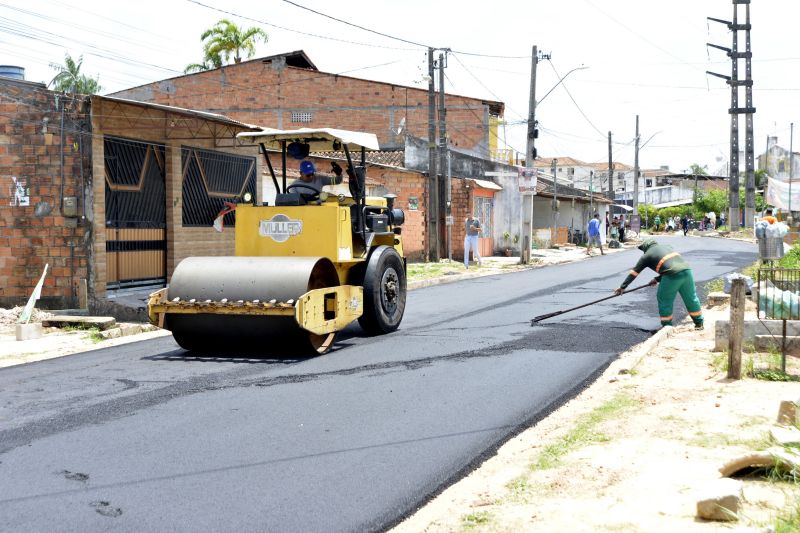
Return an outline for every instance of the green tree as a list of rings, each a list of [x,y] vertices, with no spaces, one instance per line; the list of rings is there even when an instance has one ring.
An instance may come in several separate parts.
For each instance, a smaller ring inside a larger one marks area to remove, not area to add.
[[[255,53],[255,44],[259,41],[268,42],[268,35],[264,30],[254,27],[243,29],[227,19],[221,19],[211,28],[202,33],[201,39],[204,43],[204,54],[206,59],[220,57],[227,61],[233,58],[234,63],[241,63],[243,52],[249,60]]]
[[[60,92],[68,92],[91,95],[97,93],[103,89],[99,84],[99,76],[96,78],[91,78],[80,72],[82,66],[83,56],[78,57],[77,63],[68,52],[65,56],[64,64],[50,63],[50,67],[58,72],[48,85],[53,87],[53,90]]]
[[[759,169],[755,171],[755,184],[756,188],[760,188],[766,186],[767,173],[765,169]]]
[[[205,57],[202,63],[193,63],[188,65],[184,70],[185,74],[210,70],[220,68],[223,64],[222,58],[218,55],[214,55],[213,57]]]
[[[703,167],[698,164],[695,163],[690,165],[690,173],[694,175],[694,174],[701,175],[708,175],[708,173],[706,169],[706,167]]]

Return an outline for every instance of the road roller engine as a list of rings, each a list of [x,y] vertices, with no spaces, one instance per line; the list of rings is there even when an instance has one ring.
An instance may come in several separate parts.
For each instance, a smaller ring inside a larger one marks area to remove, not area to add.
[[[167,288],[152,293],[147,304],[152,323],[171,331],[178,345],[189,350],[246,349],[266,353],[283,348],[320,354],[330,349],[336,334],[356,319],[369,336],[396,331],[402,319],[406,300],[406,268],[400,227],[404,221],[404,212],[394,207],[395,196],[366,197],[366,149],[378,150],[376,135],[339,129],[296,129],[238,133],[239,142],[259,145],[277,192],[273,205],[257,205],[247,193],[235,206],[235,257],[187,257],[176,266]],[[333,178],[318,176],[307,154],[327,151],[344,152],[346,168],[332,161]],[[339,182],[346,171],[349,194],[334,194],[321,190],[321,185]],[[289,158],[300,159],[301,179],[287,185],[287,162]],[[269,155],[279,150],[282,163],[280,184]],[[360,150],[360,164],[353,164],[353,154]]]

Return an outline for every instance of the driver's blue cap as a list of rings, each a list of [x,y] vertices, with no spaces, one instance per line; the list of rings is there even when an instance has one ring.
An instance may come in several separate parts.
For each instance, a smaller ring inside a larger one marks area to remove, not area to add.
[[[315,173],[315,167],[313,163],[309,161],[302,161],[300,165],[300,170],[301,174],[305,175],[309,175]]]

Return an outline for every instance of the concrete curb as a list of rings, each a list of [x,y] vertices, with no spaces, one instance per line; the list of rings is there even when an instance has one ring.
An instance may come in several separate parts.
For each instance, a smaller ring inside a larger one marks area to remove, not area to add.
[[[570,258],[553,263],[545,264],[529,264],[525,265],[517,263],[520,268],[512,270],[486,271],[476,270],[473,272],[467,272],[414,281],[407,283],[407,290],[411,290],[459,281],[493,275],[501,275],[514,273],[528,270],[562,265],[576,262],[588,259],[589,257],[582,257],[586,254],[579,254],[579,257]],[[607,254],[624,252],[632,247],[623,247],[612,251],[606,250]]]
[[[624,353],[622,355],[636,359],[637,361],[647,355],[657,347],[662,342],[666,339],[675,334],[676,329],[672,326],[664,326],[652,336]]]

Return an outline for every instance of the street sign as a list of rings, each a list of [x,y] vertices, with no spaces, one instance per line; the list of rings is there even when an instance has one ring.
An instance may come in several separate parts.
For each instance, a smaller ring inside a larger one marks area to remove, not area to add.
[[[519,167],[519,188],[520,192],[536,192],[537,178],[538,176],[536,168],[527,168]]]

